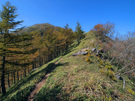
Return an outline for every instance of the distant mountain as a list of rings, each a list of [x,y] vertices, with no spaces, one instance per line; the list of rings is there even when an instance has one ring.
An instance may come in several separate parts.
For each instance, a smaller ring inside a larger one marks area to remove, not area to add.
[[[36,24],[25,28],[19,33],[24,33],[25,32],[29,33],[33,31],[40,31],[41,33],[46,31],[48,28],[57,29],[62,28],[60,27],[59,27],[52,25],[48,23],[45,23],[41,24]]]

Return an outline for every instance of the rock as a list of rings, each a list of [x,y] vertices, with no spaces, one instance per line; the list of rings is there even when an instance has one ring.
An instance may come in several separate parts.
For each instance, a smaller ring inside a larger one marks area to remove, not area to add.
[[[80,51],[88,51],[89,49],[89,47],[85,48]]]
[[[79,54],[84,55],[88,54],[88,52],[82,52]]]
[[[73,54],[72,55],[72,56],[83,55],[85,55],[89,53],[87,52],[78,52]]]
[[[88,49],[89,48],[84,48],[86,49],[83,49],[71,55],[74,56],[81,55],[85,55],[89,53],[87,51]]]
[[[116,78],[120,79],[118,80],[123,80],[123,78],[121,76],[117,75],[116,74]]]
[[[96,48],[92,48],[91,50],[92,52],[96,52]]]
[[[97,56],[101,57],[102,55],[103,52],[104,54],[104,50],[102,49],[98,50],[97,51],[96,56]]]
[[[73,53],[75,54],[72,54],[72,56],[76,56],[80,54],[77,53]]]

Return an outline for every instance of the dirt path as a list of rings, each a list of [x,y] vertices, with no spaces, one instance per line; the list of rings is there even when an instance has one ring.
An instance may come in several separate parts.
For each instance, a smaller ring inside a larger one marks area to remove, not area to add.
[[[41,80],[43,81],[41,81],[37,84],[36,85],[35,89],[31,92],[29,98],[28,96],[28,101],[33,101],[35,97],[35,96],[40,89],[41,89],[43,85],[46,81],[47,77],[51,74],[49,74],[45,75],[45,77]]]
[[[33,101],[36,95],[42,87],[46,81],[47,77],[51,74],[49,73],[46,75],[45,76],[42,80],[42,82],[41,80],[38,84],[37,82],[35,89],[30,93],[30,96],[28,96],[28,101]],[[55,64],[53,68],[55,68],[55,65],[59,63],[58,62],[61,58],[59,60],[55,62]]]

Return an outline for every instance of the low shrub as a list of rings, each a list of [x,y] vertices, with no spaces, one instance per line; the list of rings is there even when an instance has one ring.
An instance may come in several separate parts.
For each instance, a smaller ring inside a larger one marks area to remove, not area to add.
[[[128,89],[127,92],[133,95],[135,95],[135,93],[132,89]]]

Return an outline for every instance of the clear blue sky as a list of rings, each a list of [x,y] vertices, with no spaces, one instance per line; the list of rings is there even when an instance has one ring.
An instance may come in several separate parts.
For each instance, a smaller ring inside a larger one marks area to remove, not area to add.
[[[17,7],[17,13],[20,14],[17,20],[24,20],[23,25],[26,26],[30,26],[36,24],[45,23],[49,23],[53,25],[63,27],[67,24],[69,24],[69,27],[75,30],[76,25],[77,21],[79,21],[84,31],[87,32],[95,25],[99,23],[105,23],[108,21],[109,21],[115,24],[115,30],[122,34],[126,34],[129,30],[131,32],[135,31],[135,0],[9,0],[11,3],[13,5]],[[4,4],[7,0],[0,0],[0,9],[2,8],[1,5]]]

